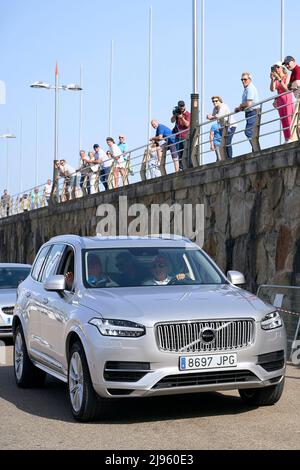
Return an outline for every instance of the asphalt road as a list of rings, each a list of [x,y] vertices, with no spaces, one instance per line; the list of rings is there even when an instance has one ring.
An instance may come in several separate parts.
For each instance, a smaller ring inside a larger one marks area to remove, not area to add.
[[[68,407],[66,385],[50,377],[43,389],[21,390],[15,386],[12,363],[12,346],[7,346],[8,365],[0,365],[0,449],[67,449],[140,450],[167,449],[171,450],[188,449],[300,449],[300,368],[291,365],[287,367],[285,391],[282,398],[274,407],[252,408],[243,405],[236,392],[198,394],[173,397],[159,397],[144,399],[126,399],[111,403],[104,419],[96,423],[82,424],[74,422]]]

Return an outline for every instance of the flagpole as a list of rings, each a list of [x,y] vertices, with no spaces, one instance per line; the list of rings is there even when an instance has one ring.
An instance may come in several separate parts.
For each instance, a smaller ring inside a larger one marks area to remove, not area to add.
[[[83,65],[81,65],[80,68],[80,89],[81,87],[80,94],[79,113],[79,151],[82,150],[82,137],[83,117],[83,90],[82,92],[83,84]]]
[[[23,189],[23,147],[22,149],[23,143],[23,121],[21,116],[20,118],[20,142],[19,165],[19,173],[20,171],[19,178],[19,192],[22,193]]]
[[[39,114],[38,105],[36,105],[36,149],[35,168],[35,186],[39,185],[38,184],[38,166],[39,148],[39,138],[38,131],[39,133],[38,124],[38,116]]]
[[[111,47],[110,64],[110,73],[109,92],[109,136],[113,135],[112,134],[112,91],[113,85],[112,87],[113,77],[113,69],[114,49],[114,42],[112,39],[111,43]]]
[[[149,144],[151,132],[151,121],[152,115],[151,117],[152,109],[152,32],[153,24],[152,26],[153,21],[152,12],[152,6],[150,6],[149,15],[149,79],[148,77],[149,82],[148,99],[148,130],[147,137],[148,139],[147,141]]]

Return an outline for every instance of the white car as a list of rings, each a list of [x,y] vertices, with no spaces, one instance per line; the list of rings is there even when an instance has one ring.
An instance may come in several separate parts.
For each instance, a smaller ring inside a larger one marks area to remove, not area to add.
[[[254,295],[235,286],[245,283],[244,276],[236,271],[228,272],[228,279],[202,250],[188,240],[159,237],[131,238],[86,238],[64,235],[50,240],[39,250],[30,275],[19,287],[13,321],[15,378],[19,387],[42,385],[46,372],[68,384],[70,405],[74,418],[80,421],[87,421],[98,417],[107,399],[162,395],[238,389],[243,400],[253,405],[271,405],[278,401],[283,391],[286,353],[286,336],[283,322],[275,307],[265,304]]]
[[[16,294],[19,283],[23,281],[29,274],[31,266],[26,264],[8,263],[0,263],[0,339],[12,337],[12,323],[13,311],[16,300]]]

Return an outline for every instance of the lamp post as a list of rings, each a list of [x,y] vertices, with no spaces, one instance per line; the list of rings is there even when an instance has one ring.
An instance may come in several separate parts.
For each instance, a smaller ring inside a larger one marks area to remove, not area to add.
[[[193,34],[192,38],[193,42],[193,92],[191,95],[191,113],[190,132],[189,155],[189,159],[188,166],[190,167],[194,166],[192,159],[193,149],[195,143],[196,135],[198,131],[199,121],[199,103],[198,80],[198,17],[198,0],[193,0]]]
[[[83,89],[78,85],[73,83],[66,85],[59,85],[59,76],[58,65],[56,62],[55,75],[55,85],[51,85],[47,83],[40,81],[35,82],[30,86],[33,88],[46,89],[55,91],[55,101],[54,124],[54,152],[53,175],[53,182],[52,186],[51,197],[52,201],[54,200],[55,196],[54,196],[56,189],[58,177],[58,170],[55,163],[58,159],[58,131],[59,101],[59,90],[70,91],[80,91]]]
[[[8,141],[7,139],[6,146],[6,184],[6,188],[9,192],[9,162],[8,145]],[[13,134],[7,133],[5,134],[0,135],[0,138],[8,139],[12,139],[17,137]]]

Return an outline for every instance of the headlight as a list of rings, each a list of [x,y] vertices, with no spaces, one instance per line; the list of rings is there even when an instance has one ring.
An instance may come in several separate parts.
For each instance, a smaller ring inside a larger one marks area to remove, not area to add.
[[[111,319],[104,319],[94,318],[88,322],[97,327],[100,333],[105,336],[130,337],[139,337],[145,335],[145,326],[129,321],[125,320]]]
[[[278,311],[274,311],[274,312],[269,313],[265,316],[261,322],[261,325],[262,329],[267,330],[275,329],[281,327],[282,325],[282,319]]]

